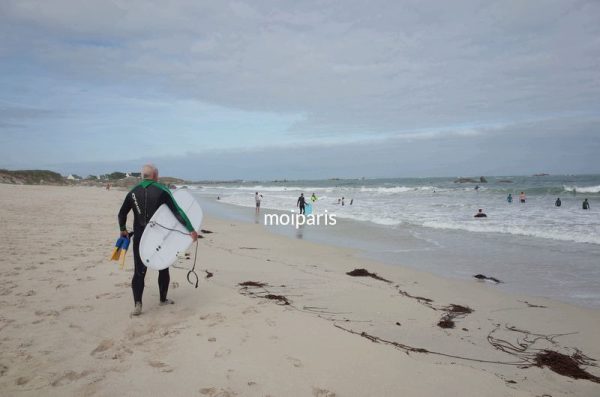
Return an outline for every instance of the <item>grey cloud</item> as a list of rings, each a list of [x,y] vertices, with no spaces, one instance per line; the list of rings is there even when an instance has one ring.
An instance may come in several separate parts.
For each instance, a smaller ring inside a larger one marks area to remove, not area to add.
[[[28,32],[22,36],[10,34],[10,51],[23,51],[58,74],[73,75],[86,80],[102,80],[117,84],[150,84],[173,95],[241,109],[298,113],[306,116],[289,133],[321,134],[366,133],[396,133],[422,128],[440,128],[450,125],[502,123],[582,112],[597,113],[600,100],[600,78],[597,70],[600,58],[600,3],[594,1],[502,2],[476,1],[448,2],[345,1],[331,2],[228,1],[209,3],[192,1],[164,2],[61,2],[5,2],[1,10],[7,23],[0,32]],[[66,36],[83,40],[65,41]]]

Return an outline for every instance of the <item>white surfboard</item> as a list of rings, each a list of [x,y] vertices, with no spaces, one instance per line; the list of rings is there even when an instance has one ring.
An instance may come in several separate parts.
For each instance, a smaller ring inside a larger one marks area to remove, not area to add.
[[[160,270],[170,267],[176,260],[178,254],[186,251],[192,243],[192,239],[189,235],[189,231],[177,220],[169,208],[163,203],[153,215],[145,229],[140,241],[140,256],[143,262],[149,269]],[[173,192],[173,196],[178,205],[186,213],[195,231],[199,230],[203,217],[203,213],[199,204],[187,189],[179,189]]]

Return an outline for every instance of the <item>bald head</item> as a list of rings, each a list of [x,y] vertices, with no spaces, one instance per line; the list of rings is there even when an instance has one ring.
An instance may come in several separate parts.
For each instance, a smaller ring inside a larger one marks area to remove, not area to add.
[[[158,181],[158,168],[156,167],[152,164],[147,164],[142,167],[141,175],[142,174],[142,179],[151,179],[157,181]]]

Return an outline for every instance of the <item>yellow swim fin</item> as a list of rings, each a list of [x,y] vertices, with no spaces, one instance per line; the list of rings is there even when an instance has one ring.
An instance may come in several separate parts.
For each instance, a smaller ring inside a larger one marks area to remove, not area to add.
[[[120,256],[119,261],[120,259],[119,269],[122,270],[123,270],[125,265],[125,261],[127,250],[125,249],[121,249],[120,252]]]
[[[115,247],[113,250],[112,254],[110,258],[110,260],[115,261],[119,260],[121,251],[122,251],[120,247]]]

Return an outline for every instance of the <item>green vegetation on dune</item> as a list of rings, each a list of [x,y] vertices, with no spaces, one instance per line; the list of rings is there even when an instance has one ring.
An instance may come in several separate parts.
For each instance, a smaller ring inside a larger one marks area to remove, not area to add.
[[[19,184],[47,184],[62,185],[66,184],[64,178],[58,173],[47,170],[23,170],[13,171],[2,169],[0,169],[0,183]]]

